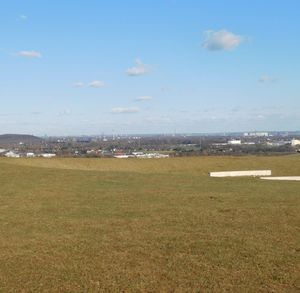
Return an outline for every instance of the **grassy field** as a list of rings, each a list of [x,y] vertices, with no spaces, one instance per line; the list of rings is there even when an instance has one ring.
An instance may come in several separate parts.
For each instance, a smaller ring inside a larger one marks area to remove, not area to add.
[[[149,160],[135,159],[122,160],[110,159],[0,159],[0,292],[300,292],[300,230],[300,182],[280,182],[264,181],[253,178],[209,178],[207,172],[222,170],[272,169],[274,175],[300,175],[300,155],[275,157],[202,157]]]

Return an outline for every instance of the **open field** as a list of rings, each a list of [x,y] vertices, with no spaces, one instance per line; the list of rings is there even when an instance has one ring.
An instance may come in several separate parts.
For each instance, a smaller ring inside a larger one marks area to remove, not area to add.
[[[0,159],[0,292],[180,292],[300,292],[300,286],[300,182],[286,182],[266,181],[255,178],[209,178],[207,172],[227,170],[271,169],[274,176],[300,176],[300,155],[275,157],[199,157],[150,160],[132,159],[123,160],[113,159]]]

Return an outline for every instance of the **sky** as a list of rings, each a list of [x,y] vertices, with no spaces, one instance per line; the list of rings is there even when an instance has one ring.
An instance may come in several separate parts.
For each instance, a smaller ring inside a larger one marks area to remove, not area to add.
[[[300,130],[300,0],[135,0],[53,0],[49,1],[31,0],[0,0],[0,133],[24,133],[38,135],[91,135],[115,133],[123,134],[236,132],[245,131]]]

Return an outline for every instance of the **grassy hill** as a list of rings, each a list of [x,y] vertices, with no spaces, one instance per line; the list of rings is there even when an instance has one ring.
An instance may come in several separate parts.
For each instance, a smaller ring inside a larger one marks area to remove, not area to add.
[[[273,170],[274,175],[300,175],[300,156],[284,156],[280,157],[204,157],[149,160],[133,159],[124,160],[108,159],[0,159],[0,226],[1,230],[0,247],[0,292],[142,292],[299,292],[300,287],[299,270],[300,182],[272,182],[251,178],[211,178],[206,174],[210,171],[260,168]]]
[[[4,134],[0,135],[0,144],[11,144],[23,142],[24,143],[30,144],[40,142],[42,141],[42,139],[32,135],[20,134]]]

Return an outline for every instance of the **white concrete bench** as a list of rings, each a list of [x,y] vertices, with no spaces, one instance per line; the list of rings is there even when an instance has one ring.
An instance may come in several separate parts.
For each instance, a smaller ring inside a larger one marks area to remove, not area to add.
[[[233,177],[250,176],[255,176],[253,177],[260,176],[271,176],[271,170],[250,170],[248,171],[231,171],[215,172],[211,172],[209,173],[210,177]]]
[[[267,180],[271,180],[286,181],[300,181],[300,176],[283,176],[279,177],[262,177],[259,179]]]

